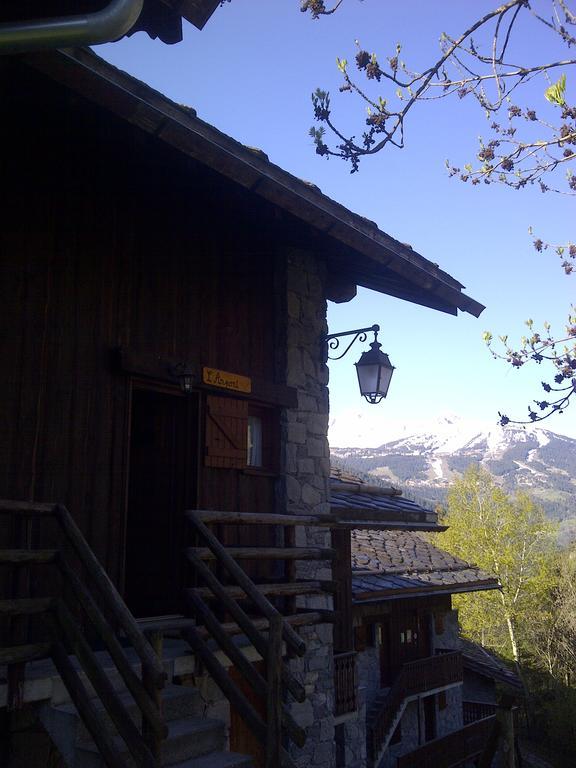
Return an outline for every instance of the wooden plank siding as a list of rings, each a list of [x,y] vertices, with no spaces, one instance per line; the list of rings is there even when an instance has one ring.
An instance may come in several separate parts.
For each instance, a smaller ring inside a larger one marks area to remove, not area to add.
[[[270,205],[117,118],[102,111],[15,61],[0,62],[0,80],[4,102],[11,105],[10,117],[2,121],[0,166],[5,192],[0,233],[0,298],[5,329],[1,337],[2,374],[0,384],[3,418],[0,446],[0,497],[59,502],[66,504],[104,566],[116,581],[121,581],[129,439],[130,377],[114,366],[113,351],[119,347],[172,360],[182,359],[283,384],[281,292],[277,290],[284,266],[277,243],[279,223]],[[275,476],[206,467],[200,457],[198,503],[209,509],[273,512],[276,505]],[[262,543],[270,543],[269,531],[262,530]]]

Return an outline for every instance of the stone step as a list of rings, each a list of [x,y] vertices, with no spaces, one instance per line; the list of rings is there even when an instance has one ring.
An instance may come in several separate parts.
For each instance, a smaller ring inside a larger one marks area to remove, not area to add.
[[[192,759],[222,751],[225,745],[225,733],[224,724],[218,720],[196,717],[189,717],[177,720],[169,722],[169,735],[162,745],[162,766],[184,765]],[[76,752],[76,765],[80,768],[104,768],[104,763],[94,742],[78,745]],[[118,753],[125,757],[126,765],[132,768],[138,768],[133,758],[128,752],[124,742],[118,737],[117,742]]]
[[[252,757],[230,752],[213,752],[213,753],[174,764],[170,768],[253,768]]]
[[[189,686],[168,685],[162,692],[163,718],[167,722],[193,716],[201,716],[203,709],[203,703],[197,689]],[[75,744],[92,742],[92,738],[85,725],[78,715],[76,708],[72,703],[68,703],[52,707],[51,717],[53,721],[58,718],[62,719],[62,726],[71,729],[75,729]],[[140,727],[141,719],[141,714],[139,709],[129,692],[124,690],[119,696],[131,719]],[[103,704],[97,699],[92,702],[99,711],[103,710]],[[110,721],[110,729],[115,732],[114,725]]]

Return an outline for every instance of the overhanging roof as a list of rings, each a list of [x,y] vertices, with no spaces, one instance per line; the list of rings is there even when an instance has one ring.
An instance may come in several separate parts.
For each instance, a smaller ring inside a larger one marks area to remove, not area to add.
[[[477,567],[433,545],[424,537],[415,532],[403,531],[377,531],[353,530],[351,544],[352,566],[352,591],[355,604],[378,602],[384,600],[444,594],[449,594],[499,588],[498,581]]]
[[[462,292],[462,285],[436,265],[379,229],[376,224],[349,210],[322,193],[317,187],[292,175],[271,162],[264,153],[245,146],[198,118],[194,110],[177,104],[140,81],[121,71],[86,49],[71,49],[27,55],[26,62],[67,87],[152,135],[310,225],[323,236],[321,247],[334,268],[348,280],[358,285],[453,314],[460,310],[478,316],[485,307]]]

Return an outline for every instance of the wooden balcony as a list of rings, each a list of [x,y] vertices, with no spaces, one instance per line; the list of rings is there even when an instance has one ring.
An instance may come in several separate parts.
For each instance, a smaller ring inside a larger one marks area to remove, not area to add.
[[[464,725],[466,725],[491,716],[496,713],[496,704],[472,701],[463,701],[463,719]]]
[[[493,715],[468,725],[459,730],[429,742],[411,753],[399,757],[397,761],[397,768],[455,768],[475,759],[482,754],[489,745],[491,736],[496,724],[496,717]]]
[[[407,702],[423,694],[439,690],[461,683],[463,679],[462,657],[460,652],[454,651],[434,656],[428,657],[404,664],[385,698],[376,702],[376,711],[370,712],[367,720],[369,755],[372,765],[376,765],[387,747],[391,736],[403,712]]]
[[[357,707],[357,683],[356,660],[356,652],[352,651],[344,653],[336,654],[334,658],[335,700],[335,709],[334,714],[336,717],[356,711]]]

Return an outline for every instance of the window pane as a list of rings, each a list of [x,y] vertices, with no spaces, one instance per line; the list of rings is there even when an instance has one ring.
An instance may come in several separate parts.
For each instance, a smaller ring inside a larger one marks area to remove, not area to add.
[[[247,458],[247,465],[253,467],[263,467],[262,444],[262,418],[255,416],[248,416],[248,423]]]

